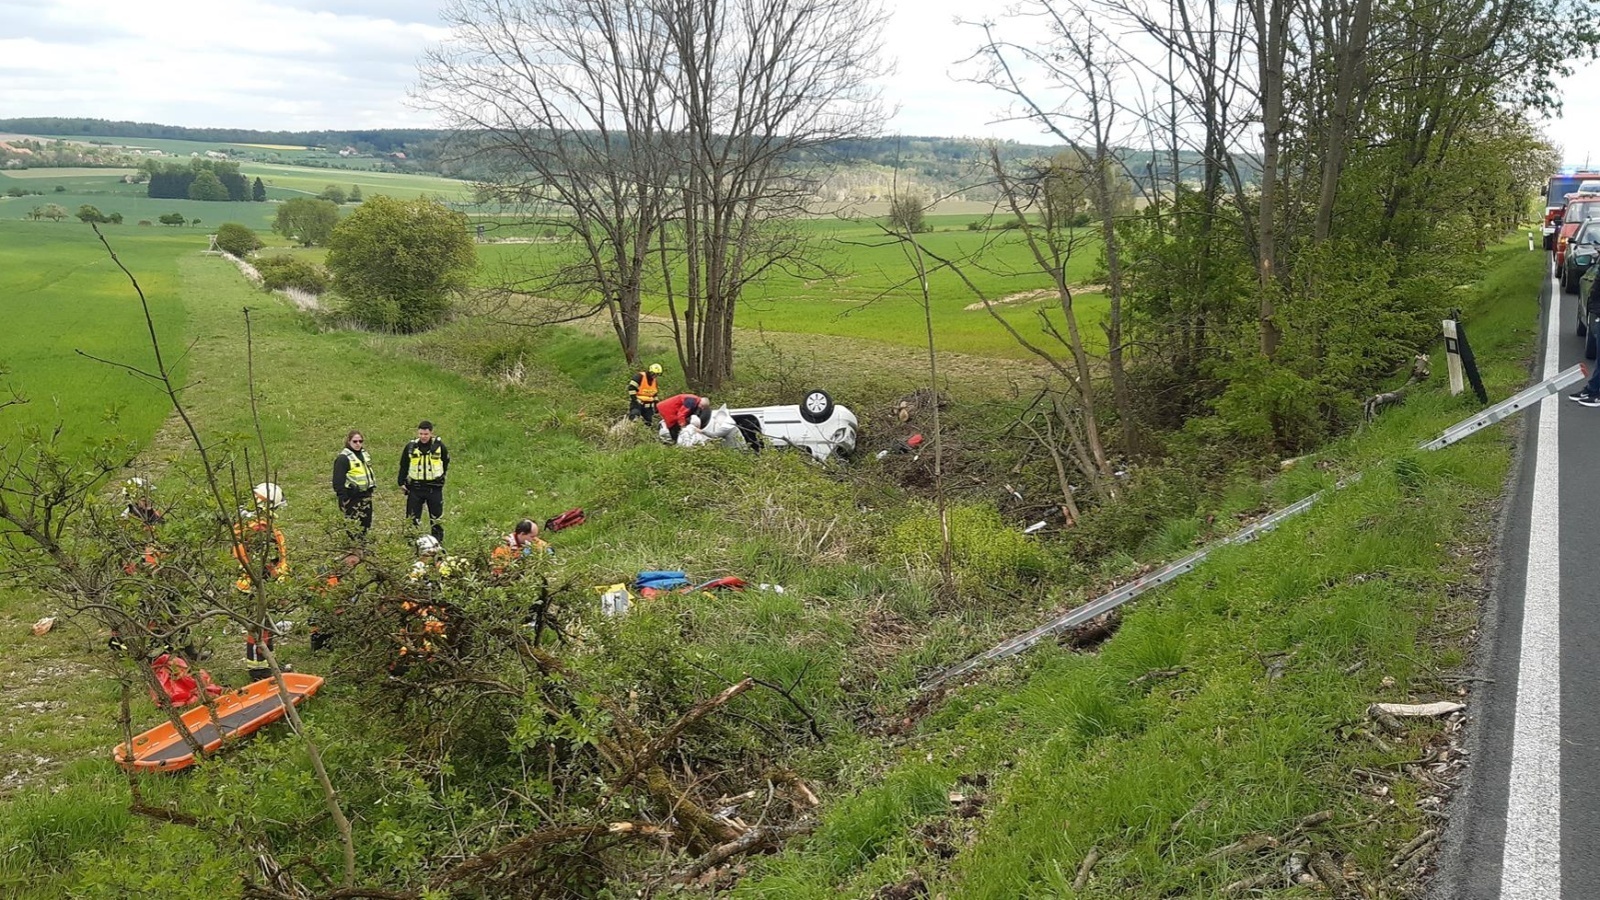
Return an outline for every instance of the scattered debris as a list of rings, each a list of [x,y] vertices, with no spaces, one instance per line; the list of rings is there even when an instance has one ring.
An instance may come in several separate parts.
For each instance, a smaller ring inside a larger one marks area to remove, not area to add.
[[[884,887],[873,895],[874,900],[909,900],[929,896],[929,890],[924,880],[916,874],[912,874],[902,882]]]
[[[1062,632],[1059,643],[1073,650],[1084,651],[1093,651],[1115,634],[1120,625],[1121,616],[1119,610],[1112,610],[1102,615]]]
[[[57,620],[55,616],[48,616],[40,619],[32,625],[32,633],[36,636],[42,636],[48,633],[53,627]]]
[[[1097,847],[1092,847],[1087,853],[1078,870],[1071,889],[1075,894],[1083,891],[1087,885],[1090,872],[1100,857],[1100,853]]]
[[[1373,708],[1392,716],[1405,717],[1437,717],[1460,711],[1465,709],[1465,704],[1447,701],[1440,701],[1426,704],[1407,704],[1381,703],[1373,704]]]

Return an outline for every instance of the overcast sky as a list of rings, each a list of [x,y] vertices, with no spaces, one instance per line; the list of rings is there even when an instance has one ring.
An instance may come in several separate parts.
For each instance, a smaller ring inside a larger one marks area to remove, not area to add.
[[[438,15],[440,0],[0,0],[0,118],[53,115],[133,120],[185,126],[291,130],[438,125],[429,115],[406,105],[407,91],[416,81],[416,62],[423,50],[447,36]],[[957,80],[981,35],[975,28],[956,24],[957,15],[972,17],[1000,11],[1003,0],[885,0],[894,12],[884,45],[897,70],[883,82],[884,99],[893,112],[882,128],[888,134],[997,137],[1048,143],[1030,126],[1007,121],[1004,100],[993,90]],[[1571,162],[1600,161],[1600,100],[1582,90],[1560,118],[1544,126]],[[1570,80],[1575,85],[1589,83],[1598,65]]]

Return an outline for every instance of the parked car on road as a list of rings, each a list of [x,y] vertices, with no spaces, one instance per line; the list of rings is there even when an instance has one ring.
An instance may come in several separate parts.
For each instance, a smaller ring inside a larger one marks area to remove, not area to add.
[[[1559,272],[1561,289],[1566,292],[1576,292],[1579,288],[1579,282],[1582,277],[1600,258],[1600,218],[1588,220],[1581,225],[1568,242],[1562,266]]]
[[[1580,279],[1576,304],[1576,335],[1585,338],[1585,359],[1595,359],[1600,353],[1600,334],[1596,331],[1597,322],[1600,318],[1600,308],[1591,309],[1589,298],[1592,292],[1595,280],[1600,273],[1600,264],[1589,268]]]
[[[1562,215],[1560,227],[1556,235],[1555,251],[1558,270],[1564,265],[1566,246],[1582,224],[1590,218],[1600,217],[1600,196],[1577,195],[1568,203]]]
[[[1553,251],[1555,247],[1556,237],[1566,205],[1586,182],[1600,180],[1600,173],[1571,173],[1554,175],[1549,178],[1547,185],[1547,202],[1546,211],[1543,217],[1543,246],[1546,251]]]

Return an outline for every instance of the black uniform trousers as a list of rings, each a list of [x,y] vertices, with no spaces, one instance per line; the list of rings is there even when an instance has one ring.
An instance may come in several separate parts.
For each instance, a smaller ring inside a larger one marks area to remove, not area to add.
[[[365,536],[371,528],[373,513],[373,490],[355,492],[345,492],[338,495],[339,506],[343,514],[350,523],[350,531],[355,532],[354,526],[359,523],[359,536]]]
[[[440,521],[443,514],[443,483],[410,482],[407,486],[406,515],[410,518],[414,526],[420,527],[423,509],[427,510],[431,524],[430,533],[442,543],[444,538],[444,530]]]

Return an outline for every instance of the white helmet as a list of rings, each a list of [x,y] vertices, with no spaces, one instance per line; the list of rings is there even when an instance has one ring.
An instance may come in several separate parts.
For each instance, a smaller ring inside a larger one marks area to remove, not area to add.
[[[282,490],[275,483],[265,482],[255,486],[253,490],[255,498],[259,504],[270,509],[278,509],[284,506],[285,502]]]
[[[441,545],[438,539],[432,535],[425,535],[417,538],[416,543],[418,553],[424,555],[434,553],[441,549]]]
[[[121,492],[124,499],[132,499],[147,494],[152,488],[143,477],[131,477],[123,481],[121,488]]]

